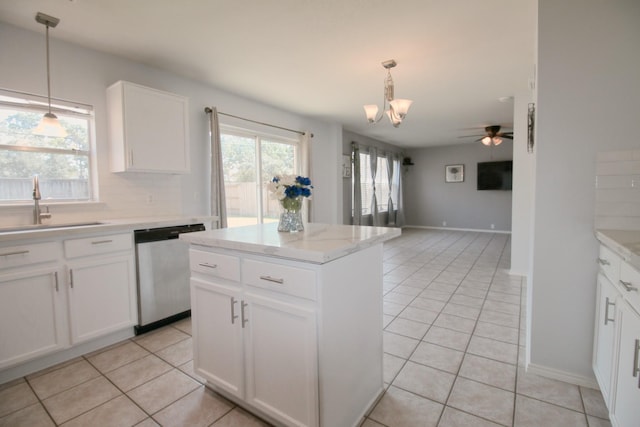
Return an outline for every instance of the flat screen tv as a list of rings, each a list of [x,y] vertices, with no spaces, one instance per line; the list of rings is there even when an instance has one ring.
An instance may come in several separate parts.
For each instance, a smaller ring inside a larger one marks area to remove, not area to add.
[[[507,160],[503,161],[479,162],[477,165],[477,190],[512,190],[512,160]]]

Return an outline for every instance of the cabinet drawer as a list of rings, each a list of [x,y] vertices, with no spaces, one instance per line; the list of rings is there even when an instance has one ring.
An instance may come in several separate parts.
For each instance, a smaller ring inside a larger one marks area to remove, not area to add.
[[[113,252],[131,250],[133,247],[133,238],[131,233],[124,233],[122,234],[110,235],[68,240],[64,240],[64,249],[67,258],[73,258]]]
[[[622,292],[623,296],[638,313],[640,313],[640,273],[635,269],[625,262],[622,262],[620,272],[620,284],[626,289]]]
[[[618,283],[620,276],[620,267],[621,261],[620,257],[611,250],[604,245],[600,245],[598,261],[599,264],[606,277],[614,283]]]
[[[240,265],[239,258],[232,256],[198,250],[190,249],[190,267],[191,271],[197,272],[224,279],[238,282],[240,279]]]
[[[312,300],[316,300],[316,276],[314,271],[299,268],[252,260],[245,260],[242,268],[243,280],[246,284]]]
[[[58,258],[59,250],[59,242],[48,242],[46,243],[30,244],[0,248],[0,268],[8,268],[44,262],[53,261]]]

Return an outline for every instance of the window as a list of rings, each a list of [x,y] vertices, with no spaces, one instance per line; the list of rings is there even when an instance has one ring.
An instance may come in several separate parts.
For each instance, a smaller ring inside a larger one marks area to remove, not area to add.
[[[393,176],[391,188],[390,189],[387,168],[388,158],[383,154],[379,153],[377,159],[377,165],[375,183],[375,192],[378,212],[387,212],[388,208],[388,201],[390,193],[394,206],[397,206],[397,200],[399,189],[399,182],[400,164],[399,160],[393,160],[394,164]],[[371,179],[370,154],[360,152],[360,184],[362,205],[361,205],[362,215],[370,215],[373,196],[373,184]]]
[[[42,200],[53,201],[85,201],[92,200],[91,166],[93,113],[92,108],[87,106],[77,107],[69,103],[61,102],[52,105],[52,110],[58,117],[62,126],[66,129],[68,135],[63,138],[47,137],[33,134],[32,130],[36,127],[47,108],[47,98],[7,91],[0,91],[0,203],[27,201],[32,199],[32,186],[33,176],[38,175]]]
[[[266,185],[275,175],[299,173],[299,162],[300,150],[299,141],[284,138],[265,135],[257,135],[243,130],[221,127],[221,148],[222,154],[228,227],[271,222],[277,222],[280,211],[279,202],[269,197]]]

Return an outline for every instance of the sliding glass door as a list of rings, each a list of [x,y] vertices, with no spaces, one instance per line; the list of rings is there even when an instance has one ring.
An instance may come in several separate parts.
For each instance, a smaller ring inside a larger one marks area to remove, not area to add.
[[[228,227],[232,227],[278,221],[279,207],[278,201],[270,198],[266,185],[275,175],[292,174],[299,174],[299,141],[252,132],[234,128],[221,127],[221,143],[223,164]]]

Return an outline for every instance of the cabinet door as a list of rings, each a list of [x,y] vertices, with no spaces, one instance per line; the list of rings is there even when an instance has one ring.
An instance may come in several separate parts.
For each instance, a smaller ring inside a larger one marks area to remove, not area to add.
[[[147,172],[188,173],[190,168],[188,125],[188,98],[127,82],[119,81],[107,89],[107,97],[109,112],[109,133],[111,148],[111,167],[114,172],[130,171]]]
[[[191,277],[191,302],[194,351],[193,359],[195,372],[216,386],[240,398],[244,398],[243,349],[243,336],[240,315],[241,305],[239,289],[233,286],[224,285]]]
[[[288,426],[316,426],[318,422],[317,394],[318,386],[317,378],[316,325],[315,310],[295,304],[284,302],[250,292],[245,292],[244,299],[246,306],[243,320],[245,321],[247,390],[246,401]]]
[[[60,271],[56,267],[29,270],[16,273],[0,275],[0,369],[53,351],[64,347],[67,341],[66,322],[62,308],[64,304],[64,298],[61,280],[62,276]]]
[[[612,373],[614,356],[616,325],[616,308],[618,292],[608,279],[603,274],[599,274],[597,282],[597,297],[595,334],[593,358],[593,368],[605,401],[610,406]]]
[[[109,257],[93,257],[68,263],[68,278],[70,315],[72,338],[72,343],[77,343],[107,334],[136,324],[137,313],[135,299],[135,266],[133,254]]]
[[[620,330],[619,351],[616,388],[612,413],[613,425],[620,427],[638,426],[639,417],[640,397],[640,317],[626,302],[621,302],[619,309]]]

